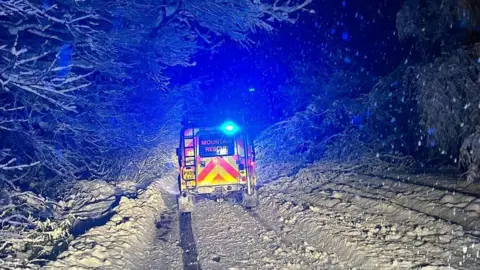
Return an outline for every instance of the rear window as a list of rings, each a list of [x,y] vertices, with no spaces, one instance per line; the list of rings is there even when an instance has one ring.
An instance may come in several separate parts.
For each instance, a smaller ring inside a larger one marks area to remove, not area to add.
[[[234,139],[230,137],[223,136],[222,134],[212,134],[208,135],[204,135],[199,137],[199,153],[201,157],[206,157],[223,156],[234,155]]]

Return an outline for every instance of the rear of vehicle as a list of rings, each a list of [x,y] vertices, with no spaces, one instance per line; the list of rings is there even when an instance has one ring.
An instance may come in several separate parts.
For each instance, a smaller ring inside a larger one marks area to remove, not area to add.
[[[195,196],[206,196],[216,198],[223,198],[229,196],[238,196],[245,207],[253,207],[257,204],[256,189],[255,161],[253,145],[248,138],[245,127],[239,126],[232,122],[228,122],[218,125],[185,120],[180,135],[180,145],[177,152],[180,167],[179,182],[180,195],[178,201],[180,212],[189,212],[193,210]]]

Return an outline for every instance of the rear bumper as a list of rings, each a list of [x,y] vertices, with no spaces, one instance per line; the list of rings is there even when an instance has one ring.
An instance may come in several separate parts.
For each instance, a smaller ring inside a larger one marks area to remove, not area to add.
[[[193,189],[188,190],[187,193],[197,195],[205,194],[220,195],[226,195],[230,193],[241,191],[245,189],[247,185],[241,184],[230,184],[226,185],[208,186],[203,186],[197,187]]]

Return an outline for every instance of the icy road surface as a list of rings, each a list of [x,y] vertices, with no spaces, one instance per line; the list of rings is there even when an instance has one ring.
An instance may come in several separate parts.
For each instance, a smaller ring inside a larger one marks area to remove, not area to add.
[[[330,254],[318,250],[304,241],[290,237],[288,232],[284,231],[280,228],[270,227],[269,223],[262,218],[255,212],[246,212],[241,206],[227,201],[219,203],[204,199],[198,201],[191,219],[191,229],[188,220],[188,214],[179,215],[175,213],[166,218],[172,226],[171,235],[165,237],[165,233],[159,233],[160,240],[150,253],[150,259],[139,268],[158,269],[284,269],[347,269],[336,259],[334,254]]]
[[[143,267],[154,269],[480,269],[480,190],[478,185],[472,185],[468,188],[455,187],[455,180],[422,175],[385,178],[366,176],[325,174],[318,167],[300,171],[296,176],[283,178],[266,185],[260,189],[261,206],[252,212],[246,212],[239,206],[227,201],[219,203],[207,200],[198,200],[190,227],[181,224],[185,221],[174,212],[167,219],[172,228],[168,234],[164,232],[150,252],[151,259]],[[178,231],[182,225],[183,236]]]
[[[438,176],[414,175],[394,175],[383,177],[326,173],[318,166],[302,170],[292,177],[282,178],[265,185],[260,190],[260,206],[253,211],[246,211],[236,204],[226,201],[220,203],[204,199],[198,201],[193,215],[178,215],[174,196],[166,194],[159,195],[160,182],[135,200],[123,200],[119,206],[115,218],[104,226],[92,229],[71,244],[68,251],[60,256],[58,261],[51,264],[52,269],[109,269],[213,269],[436,269],[480,269],[480,185],[456,186],[456,179],[448,179]]]

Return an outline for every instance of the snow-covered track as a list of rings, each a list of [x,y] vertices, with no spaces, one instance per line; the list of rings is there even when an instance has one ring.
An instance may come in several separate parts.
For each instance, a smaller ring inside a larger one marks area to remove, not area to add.
[[[252,210],[245,210],[237,203],[226,201],[220,203],[205,199],[198,199],[193,214],[178,214],[175,196],[159,192],[155,184],[136,200],[122,199],[116,216],[104,226],[92,229],[73,242],[67,253],[61,255],[58,261],[50,264],[58,269],[90,269],[99,266],[103,269],[186,269],[190,270],[207,269],[364,269],[480,269],[480,243],[478,226],[480,226],[479,190],[473,187],[462,187],[457,190],[452,181],[440,181],[421,175],[394,178],[330,173],[312,167],[301,170],[291,177],[283,177],[260,188],[260,205]],[[127,233],[122,232],[123,225],[132,230]],[[147,226],[135,227],[136,221]]]
[[[326,252],[321,252],[303,242],[298,242],[293,238],[289,237],[276,228],[269,226],[262,216],[257,216],[255,212],[245,211],[240,205],[229,202],[218,203],[210,200],[201,200],[197,202],[193,218],[193,223],[200,263],[203,269],[330,269],[348,269],[339,263],[339,259]]]
[[[361,269],[408,269],[426,267],[452,267],[456,269],[480,269],[479,248],[479,240],[475,235],[479,220],[477,208],[478,197],[475,192],[451,194],[445,189],[439,189],[398,181],[361,176],[341,176],[332,179],[328,174],[323,174],[311,168],[302,171],[294,177],[281,179],[262,188],[261,193],[262,202],[259,211],[261,216],[272,223],[281,222],[285,231],[291,231],[291,235],[299,235],[311,244],[324,250],[333,251],[340,258]]]

